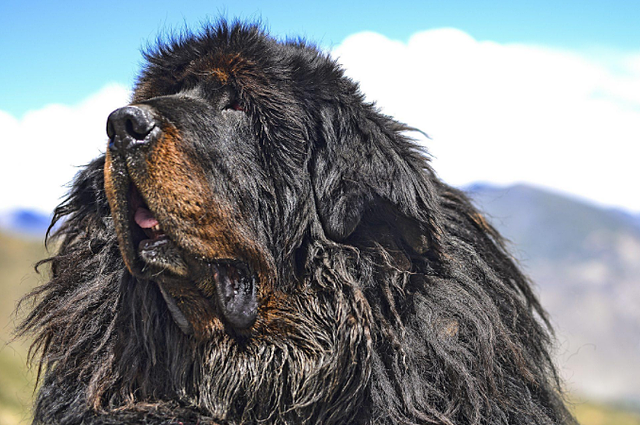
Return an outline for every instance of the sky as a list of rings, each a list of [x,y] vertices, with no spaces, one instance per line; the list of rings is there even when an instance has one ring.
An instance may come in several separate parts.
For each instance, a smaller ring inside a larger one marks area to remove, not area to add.
[[[533,2],[493,1],[369,1],[365,3],[327,0],[322,2],[278,1],[193,2],[189,1],[36,1],[0,2],[0,170],[0,211],[21,207],[50,212],[68,189],[64,186],[82,166],[105,150],[105,119],[112,110],[126,104],[141,61],[141,49],[169,33],[199,28],[203,22],[221,17],[260,20],[275,38],[304,37],[330,52],[344,66],[348,76],[360,82],[363,92],[385,113],[426,132],[431,138],[417,137],[433,156],[433,167],[445,181],[460,186],[479,181],[502,185],[527,183],[569,194],[604,206],[640,213],[637,184],[640,180],[640,30],[640,2],[540,1]]]

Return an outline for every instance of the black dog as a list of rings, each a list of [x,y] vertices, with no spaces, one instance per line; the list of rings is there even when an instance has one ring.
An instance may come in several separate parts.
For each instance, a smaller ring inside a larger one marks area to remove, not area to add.
[[[376,111],[330,57],[302,42],[279,43],[254,26],[223,23],[161,45],[146,55],[147,63],[136,85],[131,105],[114,111],[108,119],[108,151],[78,174],[68,199],[55,212],[59,252],[45,262],[51,265],[51,280],[36,291],[37,302],[19,331],[35,335],[34,350],[40,353],[43,376],[34,412],[38,424],[169,424],[546,424],[575,423],[564,406],[549,352],[549,323],[527,280],[504,249],[503,241],[461,193],[437,179],[420,149],[406,135],[409,128]]]

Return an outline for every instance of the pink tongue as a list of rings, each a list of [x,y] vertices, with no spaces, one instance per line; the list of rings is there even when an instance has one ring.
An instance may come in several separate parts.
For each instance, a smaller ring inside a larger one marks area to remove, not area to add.
[[[135,213],[134,218],[135,222],[143,229],[148,229],[153,227],[158,224],[158,222],[152,213],[147,209],[143,207],[138,207]]]

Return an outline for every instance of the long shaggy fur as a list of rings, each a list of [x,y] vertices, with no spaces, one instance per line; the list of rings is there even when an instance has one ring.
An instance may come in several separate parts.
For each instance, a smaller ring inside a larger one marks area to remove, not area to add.
[[[278,43],[255,26],[223,23],[163,44],[147,53],[147,62],[133,100],[157,106],[182,89],[174,82],[184,77],[186,64],[220,51],[243,60],[245,74],[226,74],[244,103],[248,138],[256,141],[256,170],[240,183],[228,181],[230,198],[246,197],[241,215],[268,249],[265,262],[273,265],[269,289],[262,288],[258,320],[248,335],[220,331],[204,339],[183,333],[175,323],[155,281],[137,278],[125,267],[105,191],[104,156],[96,159],[78,174],[67,200],[55,210],[57,254],[42,262],[51,266],[50,281],[32,293],[33,306],[18,332],[34,337],[33,353],[39,354],[42,376],[34,411],[35,424],[258,424],[567,424],[575,422],[563,404],[557,375],[550,357],[550,327],[546,314],[495,230],[486,223],[464,194],[438,180],[424,154],[406,135],[411,129],[378,112],[373,105],[365,103],[357,87],[331,58],[301,41]],[[189,122],[198,122],[199,102],[189,113]],[[233,162],[239,168],[247,158],[240,157]]]

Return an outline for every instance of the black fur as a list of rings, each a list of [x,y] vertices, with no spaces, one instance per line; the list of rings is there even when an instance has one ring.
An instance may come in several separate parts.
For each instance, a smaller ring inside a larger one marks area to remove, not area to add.
[[[57,255],[43,262],[51,266],[51,280],[33,293],[34,305],[18,332],[35,336],[33,351],[41,356],[42,377],[34,412],[36,424],[197,424],[575,424],[562,401],[557,375],[550,357],[550,329],[547,316],[499,237],[462,193],[438,180],[424,154],[406,135],[410,129],[366,104],[357,87],[331,58],[301,41],[278,43],[253,25],[220,23],[163,44],[149,53],[132,102],[151,105],[180,131],[180,142],[194,168],[205,170],[207,187],[234,210],[247,238],[255,243],[266,273],[260,282],[259,317],[249,331],[236,332],[227,326],[200,337],[184,334],[175,323],[156,283],[125,268],[105,190],[104,155],[79,172],[67,200],[55,212]],[[244,109],[229,119],[220,105],[232,98]],[[222,66],[220,57],[240,62]],[[201,69],[216,69],[217,75],[203,74]],[[180,223],[189,231],[197,222]]]

